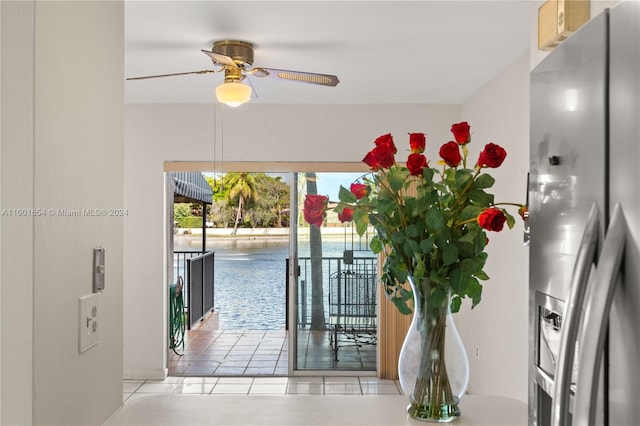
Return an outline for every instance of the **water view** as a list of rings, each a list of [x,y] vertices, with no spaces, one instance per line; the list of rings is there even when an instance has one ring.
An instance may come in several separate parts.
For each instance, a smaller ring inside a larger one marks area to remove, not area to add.
[[[277,330],[286,328],[286,260],[289,255],[289,238],[257,238],[253,239],[207,238],[207,250],[215,250],[215,292],[214,307],[219,316],[219,328],[223,330]],[[341,236],[333,236],[329,238],[323,237],[323,257],[342,257],[345,249],[358,248]],[[201,236],[175,235],[174,250],[179,251],[200,250]],[[300,258],[309,256],[309,241],[299,241],[299,254]],[[371,252],[362,252],[357,256],[371,256]]]

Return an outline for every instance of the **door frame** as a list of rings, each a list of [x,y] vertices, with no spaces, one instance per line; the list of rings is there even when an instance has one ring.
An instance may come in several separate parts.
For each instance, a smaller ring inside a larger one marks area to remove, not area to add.
[[[297,180],[294,174],[307,172],[330,173],[355,173],[360,172],[365,173],[369,171],[368,166],[361,162],[304,162],[282,161],[266,161],[262,162],[232,161],[217,162],[213,161],[165,161],[163,165],[163,172],[185,172],[189,171],[217,173],[239,172],[262,173],[291,173],[290,211],[297,211]],[[352,375],[354,372],[344,371],[331,371],[295,370],[296,357],[291,355],[296,353],[297,341],[297,333],[291,331],[295,331],[297,326],[297,267],[297,234],[289,231],[289,255],[291,260],[289,264],[288,313],[289,318],[288,349],[290,355],[288,358],[288,376],[335,375]],[[165,257],[171,265],[173,261],[173,254],[169,251],[169,247],[165,243]],[[297,229],[297,215],[291,216],[289,225],[290,229]],[[168,268],[164,268],[165,276],[163,282],[168,283],[171,278],[168,273]],[[164,291],[164,305],[168,306],[168,292]],[[168,330],[165,326],[164,342],[168,340]],[[165,354],[165,368],[168,368],[168,360]],[[359,374],[367,374],[367,371]]]

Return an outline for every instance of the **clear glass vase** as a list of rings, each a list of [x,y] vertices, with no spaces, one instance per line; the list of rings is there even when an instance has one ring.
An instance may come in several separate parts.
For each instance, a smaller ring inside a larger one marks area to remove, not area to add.
[[[408,277],[414,296],[414,316],[401,350],[398,364],[399,378],[403,391],[410,399],[410,404],[407,409],[410,416],[419,420],[438,422],[450,422],[460,417],[459,401],[467,389],[469,378],[469,364],[467,355],[452,318],[450,307],[450,294],[439,303],[429,303],[429,295],[431,291],[431,282],[427,278],[415,283],[413,277]]]

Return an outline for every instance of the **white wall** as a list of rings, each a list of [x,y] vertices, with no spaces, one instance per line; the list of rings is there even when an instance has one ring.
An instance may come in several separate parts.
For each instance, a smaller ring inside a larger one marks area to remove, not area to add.
[[[124,10],[122,2],[6,2],[2,1],[2,209],[38,208],[49,209],[117,208],[123,206],[123,118]],[[108,217],[27,216],[2,216],[2,410],[0,422],[4,424],[101,424],[122,402],[122,218]],[[78,298],[91,293],[92,248],[99,245],[106,247],[106,288],[101,297],[99,316],[101,343],[83,353],[78,352],[79,319]]]
[[[506,227],[500,233],[488,232],[490,241],[487,250],[489,256],[485,270],[491,279],[483,284],[483,301],[472,310],[467,306],[462,309],[456,322],[468,352],[471,371],[469,392],[475,394],[503,395],[527,402],[528,334],[528,250],[523,244],[523,224],[515,209],[509,211],[517,218],[515,227],[510,230]],[[488,171],[497,181],[492,189],[496,202],[526,203],[526,184],[529,165],[529,57],[527,53],[462,104],[462,116],[471,124],[472,138],[471,152],[479,152],[486,143],[493,142],[505,148],[507,156],[502,166]],[[476,347],[480,355],[476,358]]]
[[[242,161],[360,161],[371,148],[374,138],[385,133],[393,133],[399,146],[408,143],[406,132],[426,132],[433,157],[440,145],[450,139],[449,127],[459,117],[459,105],[358,106],[354,105],[267,105],[249,104],[237,109],[207,105],[128,105],[126,109],[125,132],[125,205],[130,211],[125,220],[125,337],[124,376],[134,378],[160,378],[164,376],[166,364],[166,283],[164,275],[163,232],[163,161]],[[218,123],[218,132],[214,128],[214,123]]]
[[[12,2],[2,1],[0,5],[2,11],[1,32],[1,100],[2,104],[0,158],[1,209],[33,207],[34,170],[33,165],[34,135],[33,123],[34,33],[34,1]],[[32,424],[33,342],[33,218],[2,215],[0,219],[2,262],[0,292],[1,316],[0,320],[2,347],[0,370],[1,405],[0,424]]]

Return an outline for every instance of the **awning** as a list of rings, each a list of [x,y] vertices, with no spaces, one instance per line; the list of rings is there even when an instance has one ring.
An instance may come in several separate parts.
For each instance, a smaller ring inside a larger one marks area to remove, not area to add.
[[[212,204],[212,197],[213,193],[209,184],[200,172],[168,172],[169,176],[173,178],[169,180],[169,182],[173,181],[174,202],[203,202],[207,204]]]

